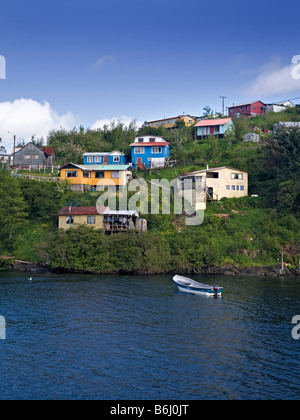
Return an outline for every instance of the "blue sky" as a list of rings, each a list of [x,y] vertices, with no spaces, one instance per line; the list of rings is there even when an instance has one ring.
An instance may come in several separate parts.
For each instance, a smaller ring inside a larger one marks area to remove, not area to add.
[[[78,126],[93,127],[105,119],[136,119],[141,122],[158,118],[175,116],[182,113],[201,115],[204,106],[208,105],[216,111],[222,111],[222,102],[219,96],[226,96],[226,105],[257,99],[268,102],[300,97],[300,80],[291,80],[291,58],[300,53],[299,32],[299,2],[292,0],[281,2],[254,0],[248,3],[234,0],[230,2],[219,1],[137,0],[66,0],[38,1],[34,0],[10,1],[3,0],[1,4],[0,25],[0,54],[6,59],[6,80],[0,80],[0,135],[5,145],[12,142],[8,130],[17,134],[18,138],[28,138],[29,134],[43,135],[49,128]]]

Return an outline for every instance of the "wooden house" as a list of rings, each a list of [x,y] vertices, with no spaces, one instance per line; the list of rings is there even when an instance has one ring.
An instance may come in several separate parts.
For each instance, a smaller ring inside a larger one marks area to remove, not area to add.
[[[183,114],[176,117],[171,117],[155,120],[149,121],[145,121],[144,126],[149,127],[157,128],[161,126],[162,126],[169,130],[172,130],[177,128],[177,122],[182,121],[184,122],[185,126],[189,126],[193,125],[196,121],[197,117]]]
[[[132,167],[135,168],[144,169],[159,168],[165,166],[166,162],[170,155],[170,151],[169,144],[171,144],[161,137],[157,136],[146,135],[146,136],[135,137],[135,142],[130,145],[132,148]]]
[[[55,163],[55,152],[54,148],[50,148],[46,147],[42,148],[39,148],[32,143],[29,143],[23,147],[19,150],[14,153],[12,159],[14,163],[14,169],[23,169],[27,170],[32,169],[39,169],[53,166]]]
[[[131,230],[142,231],[147,231],[147,221],[139,216],[138,212],[125,210],[126,211],[114,211],[109,209],[109,207],[80,207],[66,206],[61,209],[58,214],[58,224],[60,229],[66,230],[73,227],[77,227],[83,225],[89,226],[97,230],[102,230],[106,233],[111,234],[121,232],[126,232]]]
[[[69,228],[78,226],[82,225],[86,225],[91,227],[97,230],[103,229],[103,224],[104,214],[108,207],[102,207],[97,209],[97,207],[80,207],[66,206],[61,209],[58,214],[59,224],[59,228],[65,230]]]
[[[67,180],[70,185],[70,190],[81,192],[93,190],[97,191],[101,187],[115,187],[120,190],[121,190],[125,187],[132,176],[130,165],[126,164],[126,165],[117,164],[111,165],[100,165],[102,164],[94,165],[79,165],[70,163],[61,168],[60,178],[62,181]]]
[[[224,166],[187,173],[178,177],[177,192],[182,195],[183,195],[184,190],[191,189],[191,190],[203,192],[203,194],[198,194],[201,201],[197,202],[197,194],[194,194],[192,198],[193,202],[191,203],[195,208],[196,210],[205,209],[207,201],[218,201],[225,197],[228,198],[238,198],[248,196],[248,172]]]
[[[232,120],[232,118],[220,118],[218,119],[211,119],[201,120],[195,125],[196,131],[196,135],[198,139],[202,139],[206,138],[210,135],[220,138],[224,137],[226,130],[234,128],[234,124]]]
[[[250,102],[238,104],[234,104],[230,107],[228,107],[228,116],[231,117],[236,117],[245,116],[249,117],[253,116],[260,115],[266,112],[266,104],[260,101],[253,101],[255,102]]]
[[[128,160],[125,154],[121,152],[117,151],[112,151],[114,152],[105,152],[85,153],[83,156],[83,161],[84,165],[89,165],[102,164],[106,165],[113,164],[119,164],[124,165],[128,164]]]

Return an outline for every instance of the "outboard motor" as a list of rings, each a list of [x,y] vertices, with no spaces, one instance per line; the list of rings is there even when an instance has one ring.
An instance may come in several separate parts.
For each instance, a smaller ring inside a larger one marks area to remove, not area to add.
[[[217,297],[219,292],[219,286],[213,286],[213,292],[215,297]]]

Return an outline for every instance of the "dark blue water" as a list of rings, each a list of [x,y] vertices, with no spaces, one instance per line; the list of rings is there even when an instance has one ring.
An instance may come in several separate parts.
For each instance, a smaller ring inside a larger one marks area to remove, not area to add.
[[[293,340],[291,319],[300,312],[300,278],[271,279],[248,277],[208,277],[202,280],[207,283],[217,283],[224,286],[223,298],[217,299],[179,293],[172,285],[171,276],[118,276],[52,275],[34,275],[32,282],[28,281],[28,275],[17,273],[9,274],[1,273],[0,278],[0,314],[6,318],[6,340],[0,340],[0,399],[172,399],[176,400],[211,399],[298,399],[300,395],[300,340]]]

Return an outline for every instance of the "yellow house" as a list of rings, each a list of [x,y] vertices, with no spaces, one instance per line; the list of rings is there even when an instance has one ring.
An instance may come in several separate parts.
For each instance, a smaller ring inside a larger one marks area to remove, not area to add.
[[[171,130],[176,128],[176,122],[179,121],[184,121],[184,122],[186,126],[190,126],[196,123],[196,117],[195,117],[188,115],[180,115],[176,117],[175,117],[160,119],[159,120],[147,121],[144,124],[144,126],[152,127],[157,128],[160,126],[164,126],[166,129]]]
[[[72,227],[82,225],[86,225],[91,227],[97,230],[103,229],[104,225],[103,221],[104,219],[104,214],[108,207],[102,207],[97,209],[97,207],[75,207],[67,206],[62,208],[58,214],[59,224],[59,228],[65,230]]]
[[[110,186],[122,189],[132,177],[132,174],[130,169],[130,165],[79,165],[70,163],[61,168],[60,180],[63,181],[67,180],[69,182],[71,190],[81,192],[92,190],[97,191],[101,187],[105,186],[110,187]]]
[[[61,209],[58,214],[58,221],[59,229],[63,229],[66,230],[73,227],[77,227],[81,225],[89,226],[97,230],[102,229],[104,233],[111,234],[119,232],[124,232],[132,230],[141,231],[145,232],[147,229],[147,220],[140,218],[139,213],[135,211],[113,211],[104,206],[100,207],[78,207],[66,206]]]

